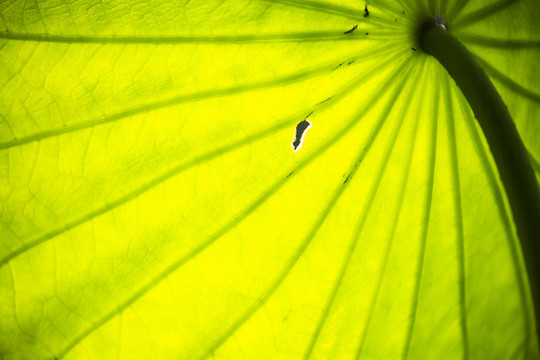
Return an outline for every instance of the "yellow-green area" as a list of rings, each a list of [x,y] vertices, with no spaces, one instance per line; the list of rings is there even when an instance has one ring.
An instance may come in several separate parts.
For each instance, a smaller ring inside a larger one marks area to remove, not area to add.
[[[366,3],[356,0],[66,0],[0,1],[0,359],[538,359],[538,344],[528,280],[510,209],[491,154],[465,98],[440,63],[417,48],[415,29],[425,16],[445,17],[449,31],[471,51],[489,75],[511,113],[540,179],[540,37],[538,0],[373,0]],[[307,118],[312,125],[298,153],[291,147],[297,124]]]

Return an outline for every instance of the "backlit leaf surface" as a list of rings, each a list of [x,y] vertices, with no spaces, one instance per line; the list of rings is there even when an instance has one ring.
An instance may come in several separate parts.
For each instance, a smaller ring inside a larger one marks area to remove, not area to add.
[[[465,99],[440,63],[421,52],[413,37],[416,26],[424,16],[439,14],[447,19],[449,30],[473,52],[495,84],[510,111],[540,176],[539,4],[536,0],[470,1],[369,1],[367,18],[363,2],[354,0],[102,1],[11,1],[0,2],[0,358],[5,359],[502,359],[539,358],[532,304],[520,249],[506,197],[488,148]],[[307,117],[312,125],[299,152],[292,149],[296,125]]]

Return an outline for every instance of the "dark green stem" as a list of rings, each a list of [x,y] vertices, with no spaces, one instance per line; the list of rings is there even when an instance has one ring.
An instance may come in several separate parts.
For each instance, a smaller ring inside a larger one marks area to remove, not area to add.
[[[526,265],[534,306],[536,325],[540,324],[540,291],[538,282],[540,271],[540,190],[525,147],[521,139],[511,116],[491,81],[469,51],[447,31],[440,19],[432,19],[422,25],[418,35],[420,46],[425,52],[435,57],[446,69],[461,90],[471,107],[488,143],[507,195]]]

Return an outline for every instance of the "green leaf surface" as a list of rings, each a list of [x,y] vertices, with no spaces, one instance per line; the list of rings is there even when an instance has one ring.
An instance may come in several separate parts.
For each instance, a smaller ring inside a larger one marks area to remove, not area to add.
[[[538,349],[534,311],[522,255],[508,203],[489,149],[467,102],[444,68],[433,58],[420,51],[414,35],[420,20],[429,15],[446,17],[449,30],[474,54],[494,83],[512,115],[540,179],[540,35],[537,30],[540,8],[538,0],[433,0],[369,1],[367,18],[363,1],[345,0],[40,1],[28,2],[0,1],[0,359],[538,359]],[[296,125],[306,118],[312,123],[299,152],[292,149]]]

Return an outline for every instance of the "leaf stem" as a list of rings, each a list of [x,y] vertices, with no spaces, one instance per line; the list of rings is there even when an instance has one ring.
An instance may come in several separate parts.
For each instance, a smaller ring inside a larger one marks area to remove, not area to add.
[[[502,99],[487,75],[471,53],[454,37],[449,33],[440,18],[427,20],[419,29],[418,40],[423,51],[435,57],[446,69],[463,93],[474,113],[490,148],[507,195],[526,265],[534,306],[536,325],[540,325],[540,290],[539,286],[540,262],[540,190],[526,150],[512,118]]]

